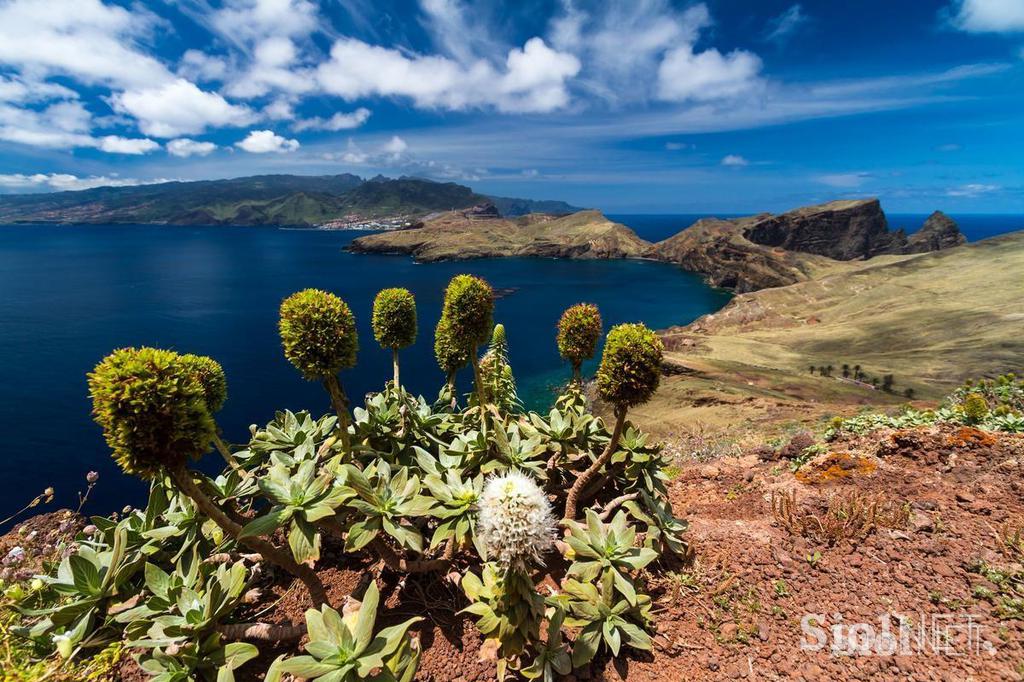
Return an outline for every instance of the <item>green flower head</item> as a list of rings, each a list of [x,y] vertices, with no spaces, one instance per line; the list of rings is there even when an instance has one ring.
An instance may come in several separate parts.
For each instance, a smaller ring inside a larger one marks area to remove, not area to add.
[[[663,350],[663,343],[657,335],[643,324],[621,324],[612,328],[607,337],[601,362],[597,376],[600,397],[619,408],[628,408],[647,402],[653,394],[659,384]]]
[[[458,275],[451,280],[446,290],[442,313],[442,317],[447,318],[453,339],[465,345],[467,349],[484,344],[489,340],[493,326],[494,294],[490,285],[482,279],[471,275]]]
[[[224,371],[220,363],[209,357],[190,354],[180,356],[180,361],[185,367],[190,369],[203,388],[207,407],[211,415],[217,412],[222,408],[227,396],[227,383]]]
[[[195,365],[175,352],[143,347],[119,349],[103,359],[88,376],[89,391],[93,401],[93,418],[103,429],[106,441],[113,451],[113,457],[125,472],[147,479],[153,478],[165,468],[183,464],[188,457],[197,458],[207,451],[216,429],[208,409],[206,392],[195,371]]]
[[[280,308],[279,329],[286,358],[309,380],[319,380],[335,374],[341,370],[355,366],[358,347],[358,338],[354,318],[347,304],[335,295],[318,289],[306,289],[290,296],[283,301]]]
[[[435,355],[439,366],[446,376],[450,376],[465,366],[469,361],[469,352],[466,347],[455,342],[453,338],[448,318],[442,317],[438,323],[435,332],[435,341],[434,345]]]
[[[579,303],[565,310],[558,323],[557,343],[560,355],[575,366],[593,357],[599,339],[602,332],[602,320],[597,306],[589,303]]]
[[[379,292],[374,301],[372,315],[372,328],[377,341],[384,349],[400,349],[411,345],[415,340],[417,333],[416,303],[413,294],[404,288],[389,288]]]

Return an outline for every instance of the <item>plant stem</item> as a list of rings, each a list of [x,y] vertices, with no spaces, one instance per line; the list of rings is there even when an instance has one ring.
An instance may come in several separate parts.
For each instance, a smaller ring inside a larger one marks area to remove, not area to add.
[[[272,642],[291,640],[298,640],[307,633],[306,624],[294,625],[286,625],[262,623],[238,623],[218,626],[217,631],[225,640],[252,640]]]
[[[213,442],[217,450],[229,467],[236,471],[242,472],[237,462],[231,453],[230,450],[219,434],[215,434],[213,438]]]
[[[487,413],[485,407],[487,403],[486,398],[486,392],[482,380],[482,375],[480,370],[478,354],[478,348],[474,345],[471,350],[471,359],[474,375],[474,380],[477,396],[478,406],[480,410],[481,418],[481,432],[486,442],[487,436]]]
[[[331,398],[332,404],[339,420],[337,430],[345,452],[350,454],[351,450],[350,436],[348,430],[350,423],[350,419],[348,411],[348,401],[337,375],[330,375],[324,379],[324,384]]]
[[[399,349],[396,347],[392,348],[393,360],[393,369],[394,377],[393,382],[396,390],[400,387]]]
[[[325,603],[329,604],[324,587],[316,573],[308,566],[298,564],[288,553],[281,550],[262,538],[256,537],[247,537],[238,541],[269,561],[295,576],[305,585],[316,608]],[[231,520],[225,512],[207,496],[195,482],[190,471],[182,463],[169,469],[168,473],[179,489],[196,503],[202,513],[211,519],[230,536],[237,539],[242,531],[241,525]]]
[[[448,566],[451,562],[448,558],[412,560],[401,557],[382,537],[378,536],[367,545],[383,560],[387,567],[394,571],[402,573],[417,573],[438,571]],[[454,546],[451,551],[454,553]]]
[[[563,520],[575,520],[581,492],[609,461],[616,450],[623,430],[626,416],[626,409],[617,407],[615,411],[616,419],[611,437],[604,451],[577,479],[568,492]]]

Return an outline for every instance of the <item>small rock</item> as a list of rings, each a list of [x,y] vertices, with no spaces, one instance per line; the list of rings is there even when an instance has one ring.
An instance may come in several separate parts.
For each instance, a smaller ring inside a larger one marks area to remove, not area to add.
[[[702,478],[709,479],[716,479],[720,474],[720,470],[718,467],[711,465],[706,465],[700,469],[700,474]]]
[[[961,491],[956,493],[955,497],[957,501],[966,504],[972,503],[975,499],[973,495],[965,491]]]
[[[737,624],[729,622],[722,625],[720,631],[722,638],[728,641],[732,641],[735,637],[738,631]]]

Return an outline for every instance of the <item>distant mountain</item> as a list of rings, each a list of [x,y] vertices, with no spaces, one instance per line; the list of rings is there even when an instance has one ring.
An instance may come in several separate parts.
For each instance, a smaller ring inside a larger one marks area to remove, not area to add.
[[[26,195],[0,195],[0,223],[24,223],[39,222],[75,224],[146,223],[186,225],[269,225],[310,226],[348,217],[371,218],[398,215],[419,215],[465,208],[493,201],[516,215],[537,210],[534,206],[549,207],[553,213],[569,212],[572,208],[562,202],[535,202],[523,199],[489,198],[461,185],[408,177],[393,179],[380,176],[367,180],[351,174],[328,176],[268,175],[209,181],[175,182],[125,187],[102,187],[88,190]]]
[[[586,209],[574,206],[563,201],[551,200],[535,200],[489,196],[488,198],[496,207],[502,216],[509,217],[515,217],[535,213],[542,213],[556,215],[567,215],[581,211]]]

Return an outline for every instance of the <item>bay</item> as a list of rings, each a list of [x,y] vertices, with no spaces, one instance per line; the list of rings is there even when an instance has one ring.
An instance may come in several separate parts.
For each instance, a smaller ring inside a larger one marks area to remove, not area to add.
[[[465,272],[480,275],[505,294],[496,302],[496,321],[506,324],[513,366],[524,403],[533,408],[545,408],[569,373],[555,349],[555,325],[563,309],[582,300],[599,304],[607,327],[621,322],[642,321],[654,328],[683,324],[723,306],[731,297],[672,265],[639,261],[581,261],[534,259],[495,259],[420,265],[405,256],[353,255],[341,249],[361,233],[245,227],[69,226],[0,226],[0,422],[5,434],[0,466],[0,518],[7,516],[49,485],[56,489],[55,505],[75,507],[87,471],[97,470],[101,477],[85,511],[103,514],[143,500],[145,485],[119,473],[90,415],[85,373],[116,347],[150,345],[213,356],[225,366],[230,396],[218,419],[228,441],[247,441],[249,424],[269,421],[278,409],[329,411],[329,401],[321,386],[303,381],[282,355],[276,327],[278,305],[287,294],[308,287],[327,288],[346,299],[357,318],[361,343],[358,366],[341,376],[354,405],[390,378],[390,354],[377,346],[368,327],[373,297],[382,287],[407,286],[417,296],[420,328],[417,343],[402,354],[403,384],[433,400],[443,380],[431,350],[445,285],[453,275]],[[215,469],[220,458],[211,454],[202,465]]]

